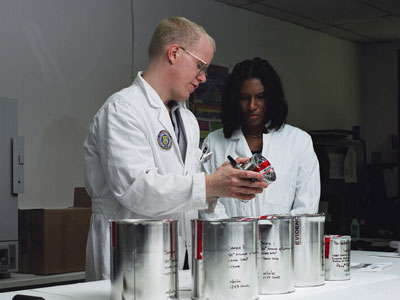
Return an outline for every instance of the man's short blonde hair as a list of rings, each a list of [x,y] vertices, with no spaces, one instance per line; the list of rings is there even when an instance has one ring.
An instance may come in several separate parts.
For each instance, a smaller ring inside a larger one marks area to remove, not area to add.
[[[203,27],[183,17],[169,17],[171,18],[164,19],[157,27],[154,32],[149,45],[148,50],[149,59],[150,61],[162,55],[166,47],[174,43],[176,43],[184,47],[189,47],[193,44],[197,42],[204,34],[216,52],[216,47],[214,39],[207,33]]]

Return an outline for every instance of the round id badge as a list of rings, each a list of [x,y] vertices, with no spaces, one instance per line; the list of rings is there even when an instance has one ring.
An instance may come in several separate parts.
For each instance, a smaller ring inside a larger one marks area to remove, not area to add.
[[[168,150],[171,148],[172,144],[172,138],[168,131],[164,130],[161,130],[158,135],[158,138],[157,138],[159,146],[164,150]]]

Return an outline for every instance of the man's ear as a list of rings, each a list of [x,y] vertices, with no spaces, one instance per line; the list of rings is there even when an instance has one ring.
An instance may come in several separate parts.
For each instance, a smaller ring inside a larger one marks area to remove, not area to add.
[[[178,51],[180,48],[178,44],[173,44],[168,48],[167,52],[168,60],[170,63],[170,64],[174,64],[179,55]]]

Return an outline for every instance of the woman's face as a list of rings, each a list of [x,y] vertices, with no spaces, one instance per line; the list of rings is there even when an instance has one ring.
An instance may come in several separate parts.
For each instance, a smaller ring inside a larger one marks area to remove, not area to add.
[[[241,85],[240,90],[240,96],[239,101],[243,120],[245,121],[245,126],[249,129],[256,129],[258,126],[260,129],[264,129],[264,118],[266,107],[266,101],[264,98],[264,88],[260,80],[256,78],[252,78],[244,81]]]

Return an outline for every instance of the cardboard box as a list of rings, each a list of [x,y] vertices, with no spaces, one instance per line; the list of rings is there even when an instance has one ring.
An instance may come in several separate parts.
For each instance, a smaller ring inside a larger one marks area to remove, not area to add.
[[[24,273],[43,274],[52,274],[79,271],[85,270],[85,257],[87,237],[89,228],[91,213],[91,208],[68,208],[64,209],[37,209],[19,210],[19,272]]]
[[[75,187],[74,190],[74,207],[91,207],[91,199],[87,192],[85,187]]]

